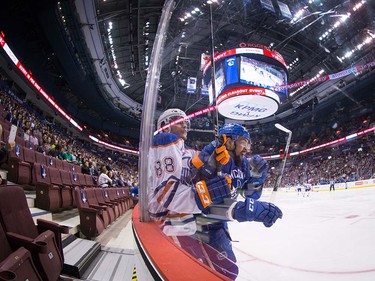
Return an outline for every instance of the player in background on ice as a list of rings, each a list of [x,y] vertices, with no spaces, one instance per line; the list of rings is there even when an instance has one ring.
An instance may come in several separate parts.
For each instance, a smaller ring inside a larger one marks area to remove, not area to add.
[[[302,186],[298,181],[297,184],[297,189],[296,187],[297,191],[297,194],[299,197],[300,193],[302,193]]]
[[[303,197],[309,197],[310,193],[310,192],[312,189],[312,185],[310,183],[306,182],[302,185],[304,185],[304,191],[305,191],[303,195]]]
[[[330,192],[331,190],[335,191],[335,181],[336,180],[332,179],[330,181]]]

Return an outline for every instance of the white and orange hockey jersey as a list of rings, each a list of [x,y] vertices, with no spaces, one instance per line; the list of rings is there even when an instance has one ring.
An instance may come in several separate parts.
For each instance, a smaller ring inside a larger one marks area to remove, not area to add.
[[[163,221],[163,232],[168,236],[193,235],[196,231],[196,224],[194,214],[202,213],[197,206],[195,199],[195,188],[192,182],[193,175],[192,174],[191,159],[199,152],[185,146],[184,140],[171,133],[160,133],[154,137],[152,146],[150,150],[149,165],[150,177],[148,183],[149,188],[148,193],[148,209],[151,217],[155,219]]]

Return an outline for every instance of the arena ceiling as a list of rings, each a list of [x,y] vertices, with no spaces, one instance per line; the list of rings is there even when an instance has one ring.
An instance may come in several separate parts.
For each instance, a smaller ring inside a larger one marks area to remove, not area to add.
[[[23,62],[72,117],[90,126],[125,135],[136,135],[139,128],[147,73],[164,0],[93,0],[97,17],[94,22],[82,21],[75,1],[38,1],[16,0],[1,4],[0,27],[9,43]],[[239,46],[240,42],[261,44],[281,53],[289,69],[288,83],[312,79],[319,73],[323,75],[336,73],[354,66],[364,64],[375,60],[375,14],[374,1],[349,0],[345,1],[331,0],[280,1],[287,4],[294,19],[282,15],[277,1],[243,0],[219,0],[212,3],[215,51],[219,52]],[[176,1],[168,31],[158,94],[160,98],[157,107],[159,111],[172,107],[177,107],[190,112],[208,107],[208,99],[201,96],[198,88],[196,95],[186,95],[187,77],[202,77],[200,69],[200,58],[202,53],[210,54],[211,35],[209,25],[209,5],[206,0]],[[316,83],[298,90],[291,88],[290,93],[296,91],[277,113],[279,115],[318,100],[313,98],[320,94],[319,99],[328,100],[327,96],[334,96],[332,92]],[[94,58],[84,35],[83,29],[93,30],[99,30],[104,52]],[[98,61],[109,66],[107,70],[117,85],[101,82],[93,65]],[[368,95],[374,95],[373,75],[365,74],[371,78],[362,83],[361,97],[354,97],[357,104]],[[341,78],[328,86],[337,91],[351,82]],[[109,96],[107,89],[115,86],[122,91],[119,97]],[[133,107],[121,102],[124,94],[134,102]],[[302,98],[315,90],[311,98]],[[271,2],[276,10],[267,9]],[[336,99],[344,95],[336,95]]]

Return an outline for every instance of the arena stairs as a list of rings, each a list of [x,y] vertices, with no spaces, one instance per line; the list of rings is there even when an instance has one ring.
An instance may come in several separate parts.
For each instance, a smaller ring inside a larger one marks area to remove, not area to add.
[[[39,218],[55,222],[70,227],[69,234],[63,234],[64,267],[61,274],[62,280],[137,280],[132,278],[138,276],[139,280],[152,280],[149,274],[141,256],[136,246],[131,228],[131,214],[132,210],[128,210],[125,214],[114,222],[99,236],[92,240],[88,240],[81,236],[79,225],[79,216],[77,208],[57,213],[52,213],[35,207],[35,189],[31,186],[24,186],[25,196],[35,224]],[[8,184],[14,184],[9,181]]]

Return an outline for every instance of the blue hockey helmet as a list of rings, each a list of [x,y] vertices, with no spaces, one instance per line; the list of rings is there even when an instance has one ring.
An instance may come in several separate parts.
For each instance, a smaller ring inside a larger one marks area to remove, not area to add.
[[[244,127],[238,124],[230,123],[226,123],[228,124],[224,124],[222,128],[219,129],[219,136],[223,135],[224,134],[228,137],[230,137],[234,142],[236,141],[238,137],[242,137],[246,139],[250,142],[250,135],[247,129]]]

